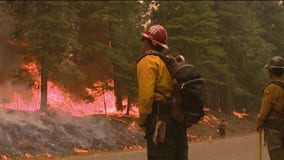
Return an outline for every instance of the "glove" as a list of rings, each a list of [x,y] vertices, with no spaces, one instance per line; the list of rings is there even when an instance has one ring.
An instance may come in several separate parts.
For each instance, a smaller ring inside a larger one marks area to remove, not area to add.
[[[145,114],[141,113],[140,112],[139,117],[137,120],[137,124],[141,127],[141,126],[145,126],[145,123],[148,116],[148,114]]]
[[[165,142],[166,134],[166,122],[162,121],[158,121],[155,127],[155,130],[153,135],[152,138],[154,144],[157,145],[160,143],[164,143]]]
[[[138,117],[136,124],[137,123],[139,127],[143,130],[144,133],[146,133],[146,125],[145,125],[147,117],[148,117],[148,114],[146,114],[140,113],[139,115],[139,119]]]

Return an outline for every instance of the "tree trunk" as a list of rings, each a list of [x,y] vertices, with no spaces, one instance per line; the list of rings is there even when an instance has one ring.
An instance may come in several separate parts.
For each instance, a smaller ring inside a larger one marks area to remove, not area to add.
[[[115,88],[114,92],[115,90],[114,94],[115,92],[116,102],[115,100],[116,107],[118,111],[122,111],[124,109],[122,105],[122,97],[120,93],[118,92],[120,91],[116,91],[120,88],[119,87],[115,87]]]
[[[41,62],[41,95],[40,110],[45,112],[46,110],[47,112],[47,87],[48,73],[47,66],[45,61],[44,58],[43,58]]]
[[[206,82],[204,86],[204,94],[205,106],[211,108],[209,109],[217,110],[221,109],[223,112],[228,113],[232,113],[232,112],[236,107],[237,101],[236,103],[236,98],[239,98],[239,95],[234,94],[230,86],[223,84],[219,84],[212,82]]]
[[[104,106],[105,112],[105,116],[107,116],[107,109],[105,95],[105,85],[108,85],[106,84],[105,83],[104,81],[103,86],[103,96]]]
[[[122,96],[120,92],[121,89],[118,80],[117,82],[117,77],[116,79],[114,72],[115,74],[115,67],[113,67],[113,73],[114,89],[114,94],[116,98],[115,102],[116,108],[119,112],[120,111],[123,110],[122,101]]]
[[[127,106],[126,115],[129,115],[130,109],[130,105],[129,96],[127,99]]]

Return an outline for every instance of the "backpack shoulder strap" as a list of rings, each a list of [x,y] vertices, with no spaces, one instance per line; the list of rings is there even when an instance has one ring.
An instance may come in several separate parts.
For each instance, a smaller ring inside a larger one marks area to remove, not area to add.
[[[163,55],[158,52],[150,52],[145,54],[144,54],[138,57],[137,62],[137,63],[145,57],[149,55],[159,56],[164,62],[165,56],[166,55]]]
[[[271,81],[267,83],[266,83],[264,87],[263,87],[261,91],[262,91],[262,94],[264,92],[265,88],[271,84],[274,84],[282,88],[283,90],[284,88],[284,83],[279,81]]]
[[[141,56],[137,59],[137,63],[145,57],[149,55],[152,55],[160,57],[160,58],[165,64],[171,75],[172,76],[171,68],[170,67],[172,62],[171,58],[165,55],[166,54],[161,54],[158,52],[151,52],[146,54],[145,54]]]
[[[283,89],[284,89],[284,83],[279,81],[272,81],[268,84],[275,84],[279,86]]]
[[[141,60],[149,54],[144,54],[140,56],[139,56],[136,62],[137,63],[141,62],[139,61]]]
[[[284,88],[284,83],[279,81],[272,81],[267,84],[269,85],[270,84],[274,84],[281,87],[283,90]],[[273,108],[282,118],[284,115],[284,114],[278,111],[274,108]],[[283,120],[284,120],[284,119],[283,118]]]

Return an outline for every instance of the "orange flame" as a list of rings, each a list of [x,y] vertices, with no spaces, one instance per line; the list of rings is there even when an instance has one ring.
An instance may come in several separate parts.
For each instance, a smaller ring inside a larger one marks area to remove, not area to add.
[[[105,111],[109,114],[119,114],[126,113],[126,109],[122,111],[117,111],[115,104],[115,99],[114,92],[109,90],[104,92],[104,94],[100,96],[96,96],[96,101],[93,103],[78,102],[74,102],[69,94],[64,92],[56,85],[50,81],[48,81],[48,104],[50,108],[57,108],[69,113],[74,116],[84,116],[94,114],[106,114]],[[32,95],[30,100],[24,100],[18,93],[14,93],[12,102],[1,103],[3,107],[10,109],[17,110],[32,111],[39,110],[40,98],[40,74],[38,70],[37,66],[35,62],[31,62],[21,66],[33,77],[34,83],[32,89]],[[138,114],[138,108],[133,104],[129,113],[134,115]],[[91,96],[95,96],[92,89],[86,88],[86,89]],[[101,84],[103,82],[95,82],[94,86]],[[127,104],[127,100],[123,100],[123,104]]]
[[[88,151],[84,149],[74,147],[76,148],[73,149],[75,153],[88,153]]]
[[[221,110],[223,109],[219,108],[217,109],[219,113],[223,111]]]
[[[51,158],[53,156],[47,152],[44,154],[44,155],[49,158]]]
[[[243,110],[243,112],[241,113],[234,110],[233,113],[233,115],[240,119],[245,119],[243,118],[248,116],[248,115],[245,111],[247,110]]]
[[[201,121],[198,122],[204,125],[208,126],[212,128],[215,128],[215,124],[219,122],[219,119],[217,117],[210,113],[207,114],[203,117]]]
[[[203,107],[203,110],[209,112],[210,110],[210,108],[208,107]]]
[[[5,41],[10,45],[18,47],[28,47],[29,45],[27,41],[24,41],[20,42],[15,40],[9,39]]]
[[[8,160],[8,157],[5,155],[3,155],[1,156],[2,160]]]
[[[29,153],[25,153],[24,156],[25,158],[29,158],[34,157]]]

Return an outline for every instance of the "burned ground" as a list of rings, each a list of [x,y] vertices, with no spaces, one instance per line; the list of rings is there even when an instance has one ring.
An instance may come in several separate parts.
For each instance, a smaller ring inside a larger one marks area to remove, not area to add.
[[[53,110],[46,113],[36,112],[29,112],[0,109],[0,155],[9,159],[14,159],[17,157],[35,157],[45,155],[51,156],[60,155],[69,155],[78,152],[109,151],[118,151],[136,148],[136,149],[145,147],[145,142],[143,138],[143,135],[138,127],[134,124],[135,118],[130,116],[112,115],[107,116],[103,115],[93,115],[82,117],[77,117],[71,116],[63,112]],[[216,112],[208,112],[205,119],[188,130],[189,141],[200,141],[217,139],[219,137],[216,131],[221,118],[227,120],[227,133],[228,137],[245,135],[254,132],[254,122],[253,118],[238,119],[235,116]]]
[[[95,115],[84,117],[73,117],[61,112],[54,112],[50,115],[44,113],[34,112],[27,112],[6,110],[0,109],[0,137],[1,135],[0,144],[0,154],[9,157],[20,157],[26,154],[34,155],[38,155],[46,153],[53,155],[64,154],[68,154],[74,152],[74,148],[78,148],[86,150],[121,150],[127,147],[133,146],[135,144],[143,145],[144,141],[140,132],[136,129],[129,129],[129,125],[133,122],[133,118],[129,117],[120,117],[122,118],[102,115]]]

